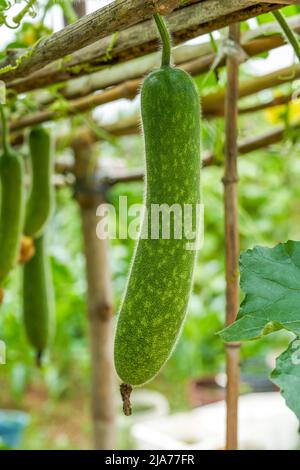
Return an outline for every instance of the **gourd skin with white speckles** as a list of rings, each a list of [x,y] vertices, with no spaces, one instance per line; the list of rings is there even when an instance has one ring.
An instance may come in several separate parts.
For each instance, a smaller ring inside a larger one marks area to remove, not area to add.
[[[137,245],[126,290],[118,320],[115,342],[115,364],[118,375],[123,382],[135,386],[141,385],[151,380],[159,371],[169,357],[180,334],[187,309],[191,288],[196,255],[196,250],[187,250],[187,238],[184,233],[182,239],[176,239],[172,229],[170,239],[162,239],[161,234],[161,221],[159,239],[140,238]],[[152,204],[179,204],[183,211],[185,204],[191,204],[195,215],[200,199],[200,106],[198,93],[191,77],[182,70],[166,66],[150,74],[145,80],[141,92],[141,104],[146,156],[146,195],[145,200],[147,211],[142,226],[143,233],[148,222],[148,236],[151,231],[151,212],[150,208]]]

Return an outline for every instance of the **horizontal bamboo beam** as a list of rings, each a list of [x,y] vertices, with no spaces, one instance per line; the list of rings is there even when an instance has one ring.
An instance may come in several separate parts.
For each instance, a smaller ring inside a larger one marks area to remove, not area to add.
[[[17,120],[10,123],[10,130],[13,132],[48,121],[64,118],[88,111],[103,104],[123,98],[133,99],[139,91],[141,83],[140,79],[129,81],[100,93],[68,102],[68,108],[64,110],[63,114],[59,111],[47,110],[27,115]],[[300,77],[300,65],[294,65],[241,83],[239,89],[239,98],[250,96],[259,92],[291,81]],[[202,97],[201,101],[203,115],[207,117],[224,116],[224,105],[225,89],[221,90]],[[193,75],[197,73],[197,67],[193,61],[190,63],[182,65],[182,68]],[[137,116],[132,118],[132,124],[137,130],[139,127],[139,118]],[[242,109],[242,113],[258,111],[259,108],[252,109],[250,107]],[[261,109],[266,108],[269,104],[261,105]],[[276,104],[271,103],[271,107]]]
[[[67,99],[73,99],[85,96],[98,90],[117,85],[126,81],[138,78],[144,76],[160,64],[160,52],[156,52],[143,57],[119,64],[107,69],[98,71],[86,76],[80,77],[69,81],[59,91],[62,96]],[[285,39],[277,22],[272,22],[264,25],[257,29],[245,32],[242,37],[241,43],[245,54],[245,59],[267,52],[281,46],[285,43]],[[178,47],[173,50],[173,61],[178,66],[188,62],[190,63],[190,73],[199,74],[207,72],[215,61],[216,57],[210,42],[196,45],[183,45]],[[48,104],[53,101],[53,94],[45,90],[37,92],[37,101],[42,104]],[[300,14],[289,20],[289,26],[293,29],[295,33],[300,33]],[[218,67],[225,65],[225,55],[219,62]],[[218,44],[219,49],[222,44]]]
[[[300,77],[300,64],[294,64],[296,65],[289,66],[268,74],[260,76],[254,79],[250,79],[241,83],[239,90],[239,98],[248,97],[264,90],[272,88],[295,80]],[[217,114],[222,115],[224,114],[224,103],[225,89],[221,90],[202,98],[202,102],[205,103],[205,110],[208,115],[213,115]]]
[[[19,93],[34,89],[41,88],[56,83],[60,83],[74,77],[89,74],[100,68],[107,67],[113,64],[127,61],[133,58],[142,56],[157,49],[157,30],[152,19],[120,31],[117,35],[107,36],[91,46],[82,49],[61,61],[57,61],[42,69],[36,63],[32,69],[30,64],[34,54],[25,61],[25,65],[2,75],[1,79],[5,81],[8,87]],[[226,26],[238,21],[242,21],[265,12],[277,9],[279,5],[258,3],[254,0],[225,0],[186,0],[183,8],[175,11],[168,16],[168,21],[175,45],[198,36]],[[40,70],[32,75],[32,70]],[[28,69],[23,73],[23,66]],[[74,50],[79,49],[73,45]],[[27,76],[29,71],[31,75]]]
[[[245,106],[241,106],[239,109],[239,115],[244,114],[253,113],[272,108],[277,106],[289,104],[292,100],[294,95],[290,94],[286,94],[288,95],[283,95],[261,102],[251,105]]]
[[[286,131],[286,126],[278,126],[273,130],[268,132],[257,137],[251,137],[246,139],[240,143],[238,148],[239,150],[239,154],[242,155],[264,148],[277,143],[281,141]],[[295,129],[299,129],[299,122],[290,127]]]
[[[94,12],[79,19],[74,23],[67,26],[61,30],[43,39],[30,49],[23,53],[23,59],[19,62],[11,55],[2,63],[0,63],[0,67],[10,64],[16,67],[12,70],[8,70],[6,73],[2,71],[2,79],[6,82],[14,78],[23,77],[31,73],[44,67],[50,63],[89,45],[100,39],[116,32],[121,31],[146,19],[150,18],[154,13],[159,12],[163,14],[169,13],[180,6],[180,0],[121,0],[113,2]]]
[[[129,80],[139,78],[144,76],[156,68],[160,66],[161,60],[161,52],[159,51],[131,60],[124,63],[118,64],[91,74],[70,80],[58,89],[61,96],[67,99],[73,99],[85,96],[97,91],[117,85]],[[201,58],[208,55],[215,55],[210,42],[204,43],[191,45],[187,44],[181,45],[173,49],[172,54],[172,60],[175,65],[179,65],[189,61]],[[34,96],[39,105],[45,105],[54,101],[53,96],[48,89],[35,91]]]
[[[75,137],[68,136],[65,134],[57,137],[57,148],[61,149],[70,146],[73,141],[84,139],[91,140],[92,143],[101,140],[105,140],[105,136],[120,137],[139,134],[140,128],[138,121],[138,116],[134,115],[108,125],[98,126],[98,132],[93,131],[86,126],[81,126],[73,133]],[[11,123],[10,128],[10,141],[12,146],[21,146],[24,142],[24,133],[20,132],[14,128],[14,123]],[[95,129],[97,126],[95,123]]]
[[[283,138],[286,130],[285,126],[276,126],[275,129],[261,135],[244,139],[238,143],[238,151],[239,155],[245,155],[250,153],[280,142]],[[139,169],[121,171],[110,173],[99,172],[98,175],[99,180],[104,187],[109,187],[119,183],[125,183],[143,180],[144,176],[144,168],[137,168]],[[221,166],[223,162],[215,156],[213,152],[209,151],[204,151],[202,155],[202,167],[204,168],[212,166]],[[92,143],[98,142],[99,138],[93,132],[84,128],[80,128],[76,134],[76,140]],[[61,160],[57,160],[55,165],[56,173],[63,174],[72,174],[74,170],[73,164],[69,161]],[[295,130],[299,129],[300,125],[300,122],[296,122],[291,127]],[[57,143],[60,146],[60,140],[65,140],[65,137],[59,139]],[[72,184],[72,179],[69,180]]]

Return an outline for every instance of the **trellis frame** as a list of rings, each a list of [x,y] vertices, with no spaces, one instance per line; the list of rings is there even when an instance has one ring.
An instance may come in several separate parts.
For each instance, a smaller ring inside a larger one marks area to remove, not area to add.
[[[291,2],[287,0],[270,1],[246,0],[187,0],[183,8],[177,9],[182,2],[175,0],[122,0],[115,4],[110,5],[82,18],[42,41],[23,58],[17,66],[17,56],[11,54],[0,66],[16,65],[5,73],[0,74],[0,78],[6,82],[8,89],[24,92],[61,81],[66,81],[75,76],[87,75],[94,71],[94,67],[103,67],[143,55],[157,48],[157,35],[152,23],[151,17],[155,11],[168,15],[175,44],[228,25],[233,39],[238,40],[236,23],[264,12],[272,11],[287,4],[300,4],[300,0]],[[236,182],[236,166],[237,146],[236,125],[227,125],[227,165],[225,169],[225,200],[228,208],[234,209],[235,220],[230,229],[229,210],[225,210],[227,228],[234,236],[227,236],[227,261],[231,266],[227,276],[227,290],[229,303],[234,299],[234,306],[227,313],[227,322],[233,321],[237,308],[237,287],[236,278],[232,290],[230,286],[237,259]],[[228,402],[230,418],[227,430],[227,448],[237,448],[237,418],[236,407],[238,391],[238,355],[232,356],[231,352],[234,348],[229,344],[228,351],[229,376],[232,376],[231,398]],[[237,102],[237,65],[232,58],[228,58],[227,66],[230,78],[228,82],[227,102],[234,100],[235,107],[225,107],[226,111],[227,123],[236,122]],[[113,393],[112,367],[104,370],[105,376],[101,382],[98,375],[95,380],[97,389],[93,390],[95,400],[103,398],[104,387],[106,389],[105,398],[102,409],[104,414],[106,404],[111,411]],[[101,340],[105,331],[111,334],[111,322],[98,327],[93,338],[95,350],[93,370],[96,371],[99,361],[107,356],[109,345],[101,350],[100,355],[96,339]],[[80,162],[85,161],[86,153],[91,150],[93,137],[85,149],[73,143],[76,163],[74,172],[78,180],[87,179],[81,172],[82,166]],[[86,223],[85,234],[88,267],[91,271],[95,269],[92,257],[88,252],[88,246],[91,242],[92,233],[88,231]],[[103,303],[111,309],[110,289],[107,284],[105,290],[95,293],[95,301],[100,302],[107,296],[108,301]],[[107,278],[107,262],[103,263],[103,259],[107,257],[106,249],[103,245],[99,258],[103,269],[97,272],[100,278]],[[108,427],[102,436],[98,433],[96,447],[108,447],[110,429]],[[91,219],[86,214],[91,202],[86,193],[83,200],[78,196],[83,218]],[[137,173],[123,176],[123,181],[139,179],[141,175]],[[119,32],[119,39],[112,43],[113,34]],[[89,284],[90,289],[97,291],[97,285],[92,286],[95,278]],[[89,69],[84,66],[87,57],[92,67]],[[64,54],[72,54],[67,59],[63,59]],[[284,132],[278,131],[276,139]],[[93,294],[88,298],[93,304]],[[191,14],[197,12],[201,17],[201,22],[198,15]],[[91,322],[97,318],[91,315]],[[141,40],[142,31],[145,38]],[[19,129],[25,127],[19,124]],[[265,143],[271,142],[267,139]]]

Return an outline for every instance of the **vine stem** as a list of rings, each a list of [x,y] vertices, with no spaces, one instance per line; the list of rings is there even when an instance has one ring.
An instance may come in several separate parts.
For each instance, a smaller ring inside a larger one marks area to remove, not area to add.
[[[27,5],[13,18],[13,22],[19,27],[21,22],[22,21],[24,17],[34,5],[36,2],[36,0],[29,0],[27,3]]]
[[[280,11],[276,11],[272,13],[274,17],[279,24],[283,31],[283,32],[290,44],[293,48],[296,55],[300,63],[300,45],[298,40],[295,34],[288,24],[283,15]]]
[[[161,65],[164,66],[170,66],[171,56],[171,38],[165,21],[161,15],[157,13],[153,15],[159,32],[162,44],[162,60]]]
[[[8,153],[10,147],[9,143],[9,139],[8,122],[7,116],[3,105],[1,104],[0,106],[0,110],[2,126],[2,140],[3,148],[4,152]]]

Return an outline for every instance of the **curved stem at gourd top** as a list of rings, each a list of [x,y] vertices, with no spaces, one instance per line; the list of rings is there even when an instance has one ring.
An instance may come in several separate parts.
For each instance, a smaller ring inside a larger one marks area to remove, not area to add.
[[[161,15],[157,13],[153,15],[159,32],[162,44],[162,66],[168,66],[170,65],[171,57],[171,38],[165,21]]]

